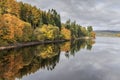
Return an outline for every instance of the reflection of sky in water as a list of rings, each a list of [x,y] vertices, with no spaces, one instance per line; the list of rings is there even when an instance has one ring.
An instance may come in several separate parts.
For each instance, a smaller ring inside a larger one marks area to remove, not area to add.
[[[24,77],[23,80],[119,80],[120,78],[120,45],[120,38],[111,38],[99,37],[96,39],[96,43],[93,47],[91,51],[86,50],[84,49],[79,52],[76,53],[75,57],[71,57],[68,59],[64,57],[64,54],[61,54],[61,58],[59,64],[57,64],[57,65],[53,71],[41,70],[40,70],[29,76]]]

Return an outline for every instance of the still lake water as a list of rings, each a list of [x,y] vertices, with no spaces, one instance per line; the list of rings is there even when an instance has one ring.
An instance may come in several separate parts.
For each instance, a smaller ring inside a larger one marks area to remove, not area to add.
[[[54,44],[42,45],[31,47],[24,48],[15,50],[1,51],[0,58],[0,80],[120,80],[120,38],[104,37],[97,37],[95,41],[95,42],[91,40],[83,41],[85,40],[80,41],[66,42],[67,43]]]

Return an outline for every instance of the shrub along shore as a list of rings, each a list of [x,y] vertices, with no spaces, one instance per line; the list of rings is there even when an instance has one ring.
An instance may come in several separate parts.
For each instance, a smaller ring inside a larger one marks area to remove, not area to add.
[[[68,20],[64,23],[61,22],[61,18],[59,13],[57,13],[57,11],[53,9],[46,11],[44,11],[40,9],[35,6],[33,6],[29,4],[21,2],[17,2],[16,0],[0,0],[0,49],[4,49],[9,47],[13,47],[14,48],[18,46],[18,47],[23,46],[33,45],[33,43],[38,44],[39,42],[39,44],[43,42],[44,43],[49,43],[69,40],[81,38],[95,38],[95,33],[93,30],[92,26],[90,26],[84,27],[76,23],[76,21],[71,22],[70,18],[69,20]]]

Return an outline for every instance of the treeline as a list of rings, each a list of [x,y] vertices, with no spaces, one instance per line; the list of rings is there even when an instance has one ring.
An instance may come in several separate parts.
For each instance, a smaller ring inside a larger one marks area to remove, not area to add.
[[[92,28],[91,26],[87,28],[83,27],[79,25],[74,22],[70,22],[70,20],[66,21],[66,23],[61,23],[61,19],[60,14],[58,14],[56,10],[52,9],[47,11],[43,11],[39,9],[35,6],[33,6],[29,4],[21,2],[17,2],[16,0],[0,0],[0,44],[3,45],[13,43],[22,42],[33,41],[48,40],[65,39],[71,39],[88,36],[93,37],[95,37],[95,33],[94,33]]]
[[[39,27],[43,25],[44,24],[48,25],[49,24],[53,25],[54,26],[58,26],[59,28],[61,27],[61,23],[60,16],[56,11],[57,10],[52,9],[47,12],[45,11],[43,11],[39,9],[35,6],[32,6],[29,4],[21,2],[16,2],[16,0],[0,0],[0,14],[9,14],[13,15],[26,22],[30,23],[33,28]]]
[[[76,24],[75,20],[74,22],[71,22],[71,20],[67,20],[69,21],[66,21],[66,23],[62,24],[62,34],[63,34],[65,39],[73,39],[82,37],[86,37],[86,36],[90,37],[95,38],[95,32],[93,30],[92,26],[88,26],[87,28],[85,27],[80,26],[82,25]],[[67,35],[64,35],[65,34]]]

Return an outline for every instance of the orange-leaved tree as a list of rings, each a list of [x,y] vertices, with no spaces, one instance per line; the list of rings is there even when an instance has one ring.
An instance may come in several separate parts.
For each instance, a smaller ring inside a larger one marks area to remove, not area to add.
[[[0,40],[3,40],[9,43],[11,43],[19,41],[24,41],[23,37],[28,34],[29,34],[29,35],[25,37],[30,37],[32,33],[32,29],[30,24],[23,21],[18,18],[17,17],[10,14],[5,14],[1,16],[0,19]],[[29,31],[27,34],[26,30],[27,32],[26,27]],[[28,41],[28,38],[27,39]]]
[[[71,31],[68,29],[64,27],[63,26],[61,30],[61,34],[62,34],[64,39],[69,39],[67,40],[71,39]]]

